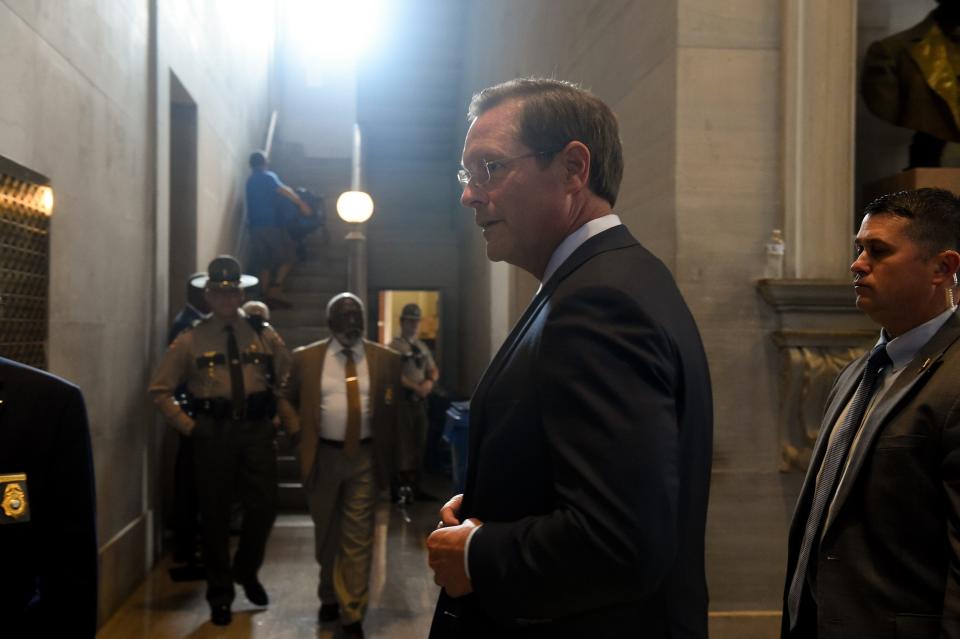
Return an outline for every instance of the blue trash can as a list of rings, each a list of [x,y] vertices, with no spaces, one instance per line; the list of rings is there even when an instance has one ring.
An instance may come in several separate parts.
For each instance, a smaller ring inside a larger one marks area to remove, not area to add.
[[[470,404],[469,400],[459,402],[451,402],[450,406],[446,412],[446,418],[443,431],[443,438],[450,444],[451,454],[453,485],[456,494],[463,493],[465,480],[468,455],[469,427]]]

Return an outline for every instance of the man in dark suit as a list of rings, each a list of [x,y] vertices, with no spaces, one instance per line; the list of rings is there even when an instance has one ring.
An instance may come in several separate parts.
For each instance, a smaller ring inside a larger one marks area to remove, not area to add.
[[[0,546],[4,558],[0,564],[0,635],[7,637],[94,637],[97,624],[97,552],[94,474],[89,430],[83,396],[77,387],[52,375],[0,357]]]
[[[626,637],[706,637],[707,594],[704,571],[704,533],[711,460],[712,414],[709,374],[697,328],[667,268],[637,242],[612,212],[622,173],[622,153],[615,116],[603,102],[575,86],[561,81],[526,79],[491,87],[474,96],[459,178],[464,188],[461,202],[474,210],[491,260],[511,263],[535,275],[543,285],[483,375],[471,402],[470,443],[465,492],[450,500],[441,511],[441,527],[428,537],[429,562],[442,591],[430,637]]]
[[[960,324],[950,292],[960,260],[960,201],[952,194],[937,188],[887,194],[869,205],[856,238],[857,257],[851,266],[857,306],[883,328],[874,351],[852,362],[840,374],[831,392],[790,529],[782,631],[783,639],[871,638],[960,639],[960,411]]]

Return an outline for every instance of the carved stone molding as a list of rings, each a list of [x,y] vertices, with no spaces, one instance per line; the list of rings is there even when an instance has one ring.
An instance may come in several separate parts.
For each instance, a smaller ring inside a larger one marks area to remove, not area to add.
[[[817,280],[759,280],[758,291],[777,313],[779,328],[771,333],[772,342],[778,348],[780,361],[778,427],[781,443],[781,471],[786,472],[804,472],[809,462],[812,447],[817,437],[823,412],[830,389],[842,368],[865,352],[878,337],[878,329],[855,306],[851,283],[847,281]]]

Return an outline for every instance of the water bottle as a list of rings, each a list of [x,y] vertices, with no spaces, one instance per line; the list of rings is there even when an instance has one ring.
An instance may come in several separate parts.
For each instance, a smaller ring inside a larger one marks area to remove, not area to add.
[[[766,260],[764,272],[764,278],[769,279],[782,279],[784,272],[785,246],[781,229],[774,229],[766,245]]]

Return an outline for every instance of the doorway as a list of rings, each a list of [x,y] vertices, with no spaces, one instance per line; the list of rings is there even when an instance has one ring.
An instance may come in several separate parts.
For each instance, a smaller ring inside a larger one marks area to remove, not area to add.
[[[197,105],[175,74],[171,72],[170,77],[169,193],[169,219],[168,284],[169,288],[168,325],[186,302],[186,281],[197,268]]]
[[[381,290],[376,296],[375,301],[376,307],[371,315],[376,318],[376,332],[375,339],[382,344],[388,344],[395,338],[401,335],[399,315],[406,304],[416,304],[420,307],[422,315],[418,336],[430,349],[436,361],[440,361],[441,357],[440,351],[442,347],[441,341],[440,312],[441,305],[440,292],[436,290]]]

